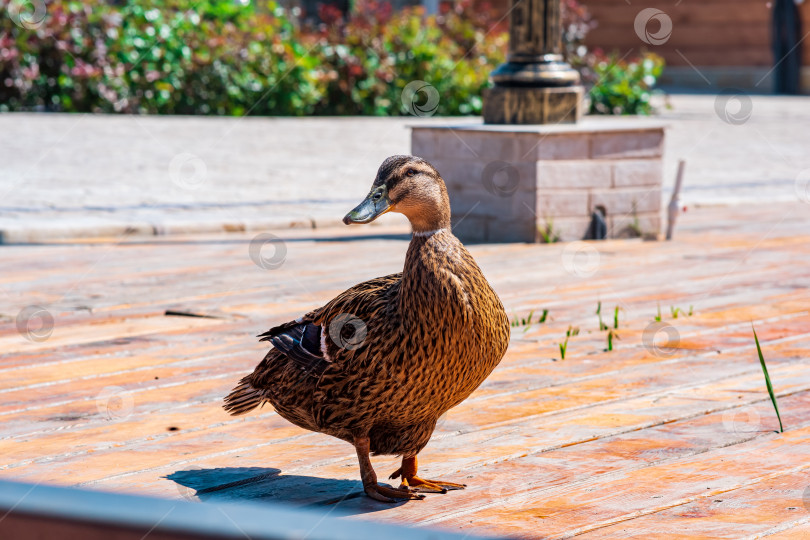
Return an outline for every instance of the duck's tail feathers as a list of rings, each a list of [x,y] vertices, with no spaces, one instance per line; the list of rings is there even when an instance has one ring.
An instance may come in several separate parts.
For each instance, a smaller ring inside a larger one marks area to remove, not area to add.
[[[245,414],[263,404],[266,400],[263,391],[255,388],[251,385],[248,377],[244,377],[239,383],[224,400],[223,408],[230,414],[234,416]]]

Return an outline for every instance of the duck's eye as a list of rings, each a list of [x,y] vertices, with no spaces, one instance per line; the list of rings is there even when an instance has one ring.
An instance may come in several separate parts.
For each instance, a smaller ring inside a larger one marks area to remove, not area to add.
[[[413,177],[412,176],[416,175],[416,171],[413,169],[409,169],[406,171],[406,175],[409,177]]]

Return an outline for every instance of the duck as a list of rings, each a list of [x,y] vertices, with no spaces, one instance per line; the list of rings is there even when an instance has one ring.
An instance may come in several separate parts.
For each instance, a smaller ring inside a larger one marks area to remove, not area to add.
[[[438,171],[423,158],[395,154],[382,162],[366,198],[343,218],[345,225],[366,224],[391,211],[403,214],[409,221],[413,231],[401,272],[371,279],[353,286],[322,306],[292,321],[274,327],[257,337],[273,345],[253,372],[241,379],[224,400],[224,409],[232,415],[243,415],[269,402],[280,416],[304,429],[336,437],[355,446],[363,489],[370,498],[388,503],[424,499],[424,493],[441,493],[464,488],[466,484],[419,477],[417,455],[427,446],[439,418],[470,396],[497,366],[506,353],[510,337],[510,325],[502,303],[470,253],[451,231],[450,201],[445,183]],[[402,465],[388,478],[402,480],[397,488],[379,482],[371,462],[370,455],[400,455]]]

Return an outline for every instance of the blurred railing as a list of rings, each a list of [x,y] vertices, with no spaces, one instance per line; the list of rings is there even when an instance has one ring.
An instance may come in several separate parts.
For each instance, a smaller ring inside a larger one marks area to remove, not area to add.
[[[42,485],[0,481],[0,538],[7,540],[195,540],[199,539],[300,540],[458,540],[475,537],[423,528],[418,529],[358,520],[338,519],[330,507],[319,510],[299,510],[276,504],[221,504],[200,503]]]

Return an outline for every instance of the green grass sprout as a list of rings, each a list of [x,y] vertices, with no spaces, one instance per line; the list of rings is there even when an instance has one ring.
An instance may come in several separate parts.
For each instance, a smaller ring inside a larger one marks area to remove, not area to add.
[[[579,334],[579,328],[575,327],[569,326],[566,332],[566,337],[563,343],[560,343],[559,346],[561,356],[561,360],[564,360],[567,349],[569,339],[571,336],[575,336]]]
[[[754,327],[752,322],[752,328],[755,340],[758,355],[765,380],[768,393],[776,413],[779,423],[780,429],[780,433],[784,431],[776,399],[766,365],[763,353]]]
[[[523,318],[519,317],[513,312],[513,317],[510,323],[510,327],[514,328],[521,327],[526,327],[523,332],[528,331],[528,327],[532,324],[534,315],[536,310],[533,310],[529,312],[528,316]],[[544,309],[541,316],[538,318],[537,323],[545,323],[548,317],[549,309]]]
[[[596,313],[598,315],[599,323],[599,331],[603,331],[608,329],[608,326],[603,322],[601,314],[601,301],[599,301]]]
[[[607,347],[604,352],[608,352],[613,351],[613,342],[614,338],[618,340],[619,339],[620,339],[619,335],[612,329],[608,331],[607,338]]]

